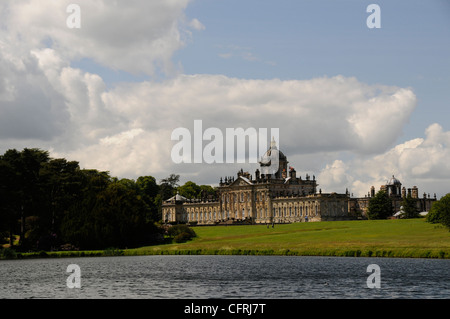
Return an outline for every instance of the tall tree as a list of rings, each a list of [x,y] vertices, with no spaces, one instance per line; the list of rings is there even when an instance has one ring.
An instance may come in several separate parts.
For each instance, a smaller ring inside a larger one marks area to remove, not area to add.
[[[10,182],[10,186],[14,195],[15,201],[12,205],[20,217],[20,234],[19,245],[24,248],[28,245],[26,233],[27,229],[26,218],[32,216],[38,217],[45,208],[45,203],[43,202],[44,194],[40,185],[40,170],[43,164],[50,161],[49,152],[38,149],[29,149],[25,148],[21,153],[14,149],[6,151],[1,158],[9,164],[15,173]]]
[[[201,190],[202,190],[200,186],[195,183],[191,181],[189,181],[184,184],[184,185],[177,188],[177,190],[179,193],[181,195],[187,198],[193,199],[198,198],[196,199],[200,198]]]
[[[148,217],[149,220],[158,221],[161,219],[161,215],[160,215],[158,207],[158,203],[160,188],[156,181],[156,179],[152,176],[142,176],[137,179],[136,184],[138,188],[139,195],[144,202],[145,202],[148,207],[149,214]]]
[[[70,243],[81,248],[90,248],[96,243],[95,226],[95,219],[93,213],[94,209],[96,208],[98,196],[113,182],[108,172],[103,172],[93,169],[85,169],[80,171],[81,175],[81,194],[77,200],[73,202],[62,220],[60,229],[61,231],[62,240],[66,243]]]
[[[21,195],[15,170],[9,161],[0,156],[0,232],[0,236],[9,238],[9,242],[10,246],[13,246],[14,236],[17,233],[19,224],[18,222],[20,218],[19,212],[20,202],[20,195]]]
[[[402,203],[403,211],[403,218],[415,218],[419,217],[419,212],[416,205],[417,201],[413,198],[412,198],[411,194],[409,194],[403,199]]]
[[[160,193],[163,201],[171,197],[175,194],[176,188],[176,187],[180,186],[178,185],[180,177],[180,175],[172,174],[170,176],[166,178],[161,180],[160,187]]]
[[[388,195],[387,195],[385,191],[379,190],[369,201],[368,210],[367,214],[369,219],[385,219],[393,215],[393,207],[392,202]]]
[[[427,221],[431,223],[440,223],[442,224],[450,230],[450,193],[448,194],[447,194],[439,200],[434,203],[433,204],[426,218]]]
[[[44,191],[46,210],[40,217],[40,228],[42,232],[40,240],[41,246],[43,241],[42,237],[46,238],[58,235],[60,231],[60,225],[64,215],[74,203],[80,198],[82,189],[82,174],[80,170],[78,162],[68,160],[61,158],[59,159],[52,159],[41,166],[40,175],[40,181],[41,187]],[[40,247],[40,249],[49,249],[49,247]],[[47,246],[53,244],[47,242]]]

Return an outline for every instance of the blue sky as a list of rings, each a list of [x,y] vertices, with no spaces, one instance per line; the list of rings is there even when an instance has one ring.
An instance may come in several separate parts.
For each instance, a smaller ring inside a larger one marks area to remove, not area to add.
[[[180,64],[183,74],[222,74],[227,76],[248,79],[264,79],[301,80],[324,76],[342,75],[356,78],[368,84],[381,84],[412,88],[418,97],[417,109],[404,129],[404,133],[399,142],[423,135],[424,130],[438,119],[444,129],[450,130],[450,1],[441,0],[389,1],[330,0],[310,1],[286,0],[279,1],[267,0],[195,0],[188,5],[185,13],[188,18],[197,19],[205,26],[204,30],[196,31],[183,47],[174,54],[173,61]],[[113,87],[114,83],[165,79],[167,75],[150,76],[143,74],[133,74],[104,67],[90,60],[74,61],[73,66],[100,74],[108,85]],[[381,29],[371,29],[367,27],[366,20],[371,13],[366,13],[367,5],[377,3],[381,9]]]
[[[81,29],[68,29],[66,7],[74,1],[32,0],[4,0],[0,5],[0,153],[9,148],[37,147],[50,150],[52,155],[80,161],[80,166],[110,171],[113,176],[132,178],[149,174],[160,180],[172,173],[180,174],[182,182],[192,180],[200,184],[215,184],[221,176],[234,175],[241,167],[237,165],[175,165],[170,159],[171,133],[178,127],[191,128],[194,120],[203,120],[204,127],[279,127],[283,149],[300,174],[317,175],[324,190],[343,192],[347,188],[358,194],[365,194],[372,185],[380,185],[394,174],[408,187],[416,185],[428,192],[443,195],[450,190],[450,58],[450,0],[413,1],[307,0],[183,0],[77,1],[81,10]],[[370,4],[378,4],[381,10],[381,28],[369,29],[365,21],[372,14],[365,11]],[[250,165],[244,168],[252,171],[256,168]]]
[[[308,79],[316,77],[340,75],[355,77],[368,84],[380,83],[413,88],[419,100],[418,107],[409,125],[405,127],[405,139],[421,135],[426,127],[438,120],[447,131],[450,126],[450,1],[311,1],[215,1],[199,0],[191,4],[186,11],[187,16],[198,18],[205,26],[205,30],[196,34],[193,41],[174,56],[182,63],[185,74],[205,73],[222,74],[232,77],[256,79]],[[377,3],[381,9],[381,29],[368,29],[366,19],[370,14],[365,11],[370,3]],[[221,58],[220,54],[231,53],[230,58]]]

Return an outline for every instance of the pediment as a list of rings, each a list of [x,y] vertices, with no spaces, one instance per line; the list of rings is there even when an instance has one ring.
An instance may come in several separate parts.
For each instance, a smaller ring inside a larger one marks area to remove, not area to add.
[[[229,187],[244,186],[250,186],[254,184],[251,181],[244,177],[241,176],[237,178]]]

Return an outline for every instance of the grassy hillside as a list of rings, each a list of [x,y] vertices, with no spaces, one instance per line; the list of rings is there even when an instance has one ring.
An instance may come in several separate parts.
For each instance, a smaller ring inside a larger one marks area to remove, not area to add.
[[[329,222],[303,223],[277,225],[273,228],[264,225],[258,226],[228,226],[196,227],[197,238],[187,243],[144,247],[125,251],[125,255],[144,254],[255,254],[278,255],[316,255],[339,256],[374,256],[407,257],[450,258],[450,232],[442,226],[428,223],[421,219],[403,220],[340,221]]]

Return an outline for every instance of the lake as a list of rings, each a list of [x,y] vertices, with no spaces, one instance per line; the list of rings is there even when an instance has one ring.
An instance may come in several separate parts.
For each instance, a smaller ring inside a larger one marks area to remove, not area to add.
[[[379,258],[266,256],[138,256],[134,257],[106,257],[14,260],[0,261],[0,299],[29,299],[33,298],[46,299],[121,299],[125,298],[140,299],[254,299],[367,299],[418,298],[445,299],[450,298],[449,279],[450,260]],[[81,288],[68,288],[67,279],[72,273],[67,272],[67,267],[72,264],[79,266]],[[368,272],[367,267],[372,264],[379,265],[378,277],[372,283],[379,279],[380,288],[368,288],[367,277],[376,275],[373,271]]]

